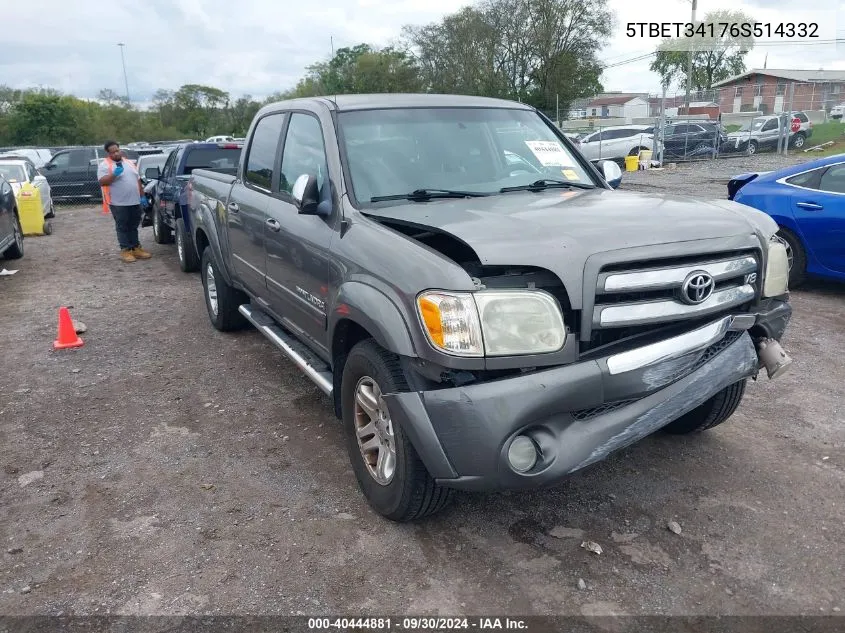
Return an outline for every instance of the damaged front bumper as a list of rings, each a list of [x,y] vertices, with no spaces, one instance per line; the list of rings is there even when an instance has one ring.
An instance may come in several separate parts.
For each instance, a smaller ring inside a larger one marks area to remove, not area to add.
[[[431,474],[441,485],[468,490],[524,489],[549,485],[651,434],[695,408],[729,385],[757,374],[763,363],[763,351],[768,341],[770,353],[776,347],[792,312],[787,302],[777,300],[756,312],[726,316],[685,334],[611,356],[504,379],[441,390],[389,394],[385,396],[393,420],[401,425]],[[514,470],[508,458],[508,450],[515,437],[526,434],[538,448],[538,461],[527,473]]]

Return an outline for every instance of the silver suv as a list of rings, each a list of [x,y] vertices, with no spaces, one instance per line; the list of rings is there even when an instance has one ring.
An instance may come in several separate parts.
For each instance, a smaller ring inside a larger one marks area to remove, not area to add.
[[[812,124],[805,112],[794,112],[790,114],[784,113],[779,115],[756,117],[737,130],[728,134],[727,149],[754,154],[763,149],[773,149],[777,147],[781,124],[787,128],[790,147],[797,149],[803,148],[807,139],[812,136]],[[791,129],[791,123],[796,118],[799,123],[799,129],[795,133]]]

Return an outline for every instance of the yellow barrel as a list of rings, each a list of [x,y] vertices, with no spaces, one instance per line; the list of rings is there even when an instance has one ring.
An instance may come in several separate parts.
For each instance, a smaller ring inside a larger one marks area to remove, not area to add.
[[[653,154],[652,150],[641,150],[639,154],[639,162],[643,169],[649,169],[651,165],[652,156]]]
[[[625,163],[626,171],[638,171],[639,160],[639,156],[625,156]]]
[[[24,235],[29,236],[49,234],[50,229],[46,224],[43,211],[42,203],[39,190],[30,183],[23,183],[17,197],[17,203],[22,231]]]

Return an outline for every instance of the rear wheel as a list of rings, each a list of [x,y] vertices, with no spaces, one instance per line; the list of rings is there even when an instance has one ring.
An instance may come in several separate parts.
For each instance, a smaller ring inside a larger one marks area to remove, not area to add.
[[[386,351],[370,338],[354,346],[344,363],[341,388],[342,419],[347,439],[347,450],[360,488],[368,502],[376,512],[393,521],[404,522],[416,520],[440,511],[452,500],[454,491],[436,484],[420,459],[401,425],[392,419],[382,394],[409,391],[408,382],[396,356]]]
[[[792,142],[792,146],[797,149],[801,149],[805,144],[805,135],[799,132],[795,134]]]
[[[153,227],[154,241],[159,244],[169,243],[172,239],[172,233],[170,227],[164,223],[159,210],[158,207],[153,207]]]
[[[746,380],[741,380],[725,388],[698,407],[663,428],[666,433],[681,435],[701,432],[714,427],[726,421],[735,412],[741,401],[745,390]]]
[[[53,201],[51,200],[49,205],[49,209],[48,212],[45,216],[46,219],[53,219],[55,216],[55,210]]]
[[[213,326],[220,331],[233,331],[243,328],[247,323],[246,319],[239,311],[239,306],[249,302],[249,298],[242,292],[227,284],[216,265],[212,256],[210,247],[206,247],[201,260],[202,280],[208,314]]]
[[[781,227],[776,235],[785,243],[789,268],[789,278],[788,282],[790,288],[796,288],[803,284],[806,279],[806,270],[807,264],[806,257],[806,253],[800,240],[793,232],[788,229]]]
[[[24,253],[24,249],[23,242],[24,238],[22,228],[16,210],[13,213],[13,227],[14,241],[11,246],[9,246],[3,255],[7,259],[19,259],[23,257]]]
[[[181,270],[184,272],[194,272],[198,270],[200,264],[193,241],[186,231],[183,219],[177,217],[176,224],[176,238],[177,252]]]

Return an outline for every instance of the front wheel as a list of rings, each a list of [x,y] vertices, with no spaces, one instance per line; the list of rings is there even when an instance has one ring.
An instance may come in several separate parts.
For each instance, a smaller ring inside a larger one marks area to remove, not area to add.
[[[23,242],[24,238],[22,228],[16,211],[13,214],[13,230],[14,240],[11,246],[8,247],[4,254],[5,258],[10,260],[23,258],[24,252],[24,247]]]
[[[242,292],[227,284],[214,261],[210,247],[206,247],[201,260],[202,280],[208,314],[213,326],[220,331],[233,331],[243,328],[247,323],[246,319],[239,311],[239,306],[250,301],[248,297]]]
[[[169,243],[172,238],[172,233],[170,227],[165,224],[157,206],[154,206],[152,214],[153,214],[153,229],[154,241],[159,244]]]
[[[342,418],[347,440],[347,450],[360,488],[368,502],[376,512],[393,521],[404,522],[416,520],[440,511],[452,500],[454,491],[436,484],[422,462],[401,425],[392,419],[383,395],[409,390],[408,382],[396,356],[386,351],[370,338],[357,344],[348,355],[343,370],[341,386]]]
[[[176,240],[177,252],[181,270],[184,272],[194,272],[198,270],[200,262],[197,256],[193,241],[187,233],[183,218],[177,218],[176,223]]]
[[[716,394],[704,403],[663,428],[666,433],[678,435],[697,433],[710,429],[726,421],[735,412],[741,401],[745,390],[746,380],[744,379],[727,387]]]
[[[758,144],[757,142],[753,140],[749,142],[748,149],[748,153],[749,155],[753,155],[757,154],[758,150]]]

